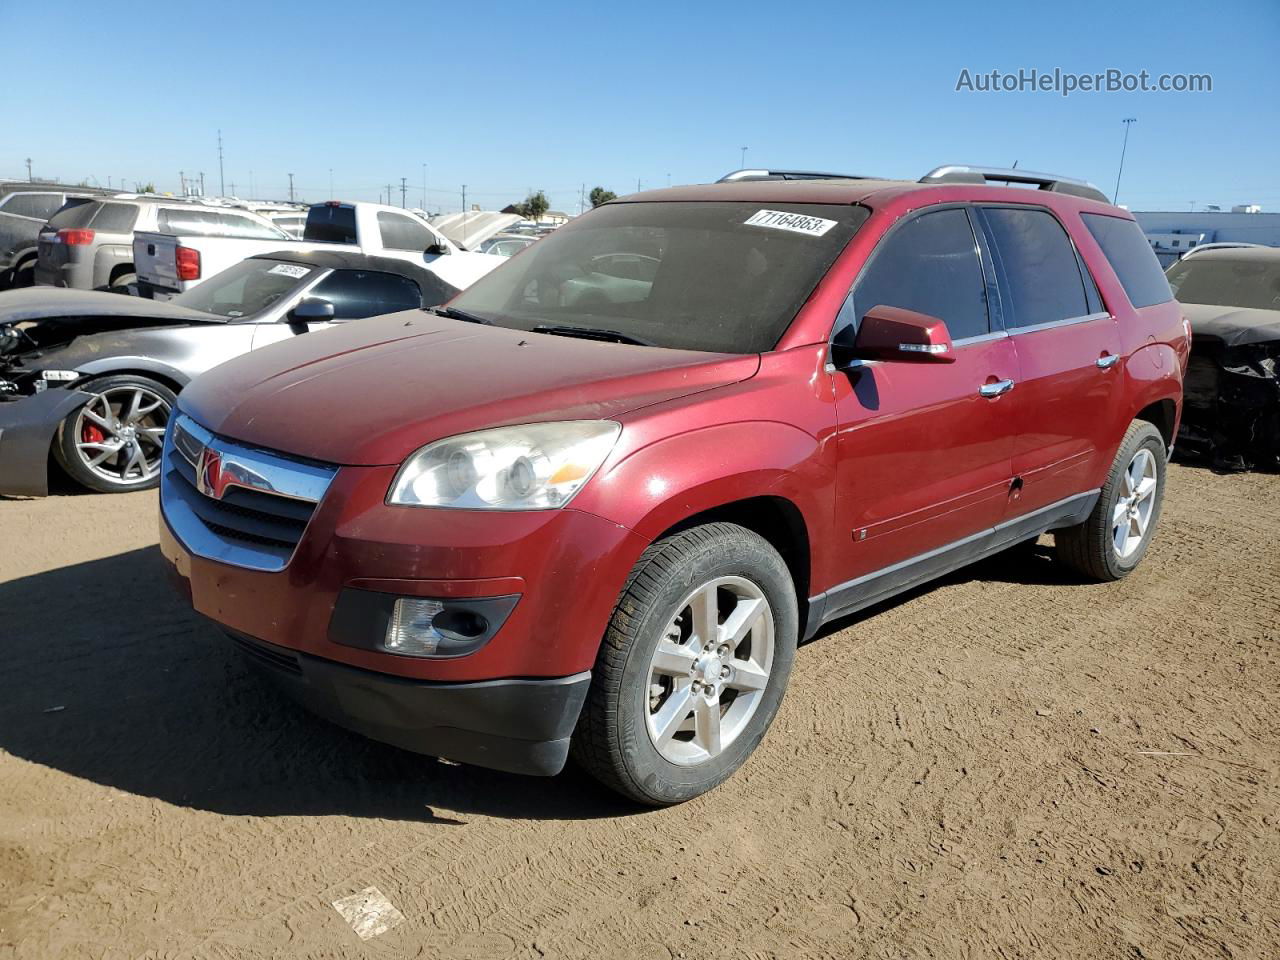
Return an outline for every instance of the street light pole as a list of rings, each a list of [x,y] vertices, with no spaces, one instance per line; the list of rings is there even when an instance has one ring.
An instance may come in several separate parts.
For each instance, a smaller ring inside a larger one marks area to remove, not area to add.
[[[741,152],[740,169],[745,169],[745,158],[748,147],[743,145],[741,148]]]
[[[289,195],[290,203],[294,201],[294,173],[288,173],[289,181]]]
[[[1127,149],[1127,141],[1131,124],[1137,121],[1137,118],[1126,118],[1122,121],[1125,127],[1124,137],[1122,145],[1122,152],[1116,181],[1115,190],[1113,194],[1113,204],[1118,203],[1118,192],[1122,175],[1125,156]]]

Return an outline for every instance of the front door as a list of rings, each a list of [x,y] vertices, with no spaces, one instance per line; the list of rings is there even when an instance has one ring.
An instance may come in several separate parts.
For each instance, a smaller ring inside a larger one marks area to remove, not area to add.
[[[862,362],[834,373],[838,426],[837,520],[843,542],[843,580],[852,581],[952,545],[992,528],[1002,518],[1009,491],[1018,392],[1006,386],[1016,377],[1017,363],[1011,341],[992,326],[987,296],[990,283],[968,210],[955,205],[914,214],[894,225],[881,240],[852,290],[837,326],[836,343],[852,338],[857,320],[878,304],[906,308],[943,319],[954,342],[953,362],[914,360]]]

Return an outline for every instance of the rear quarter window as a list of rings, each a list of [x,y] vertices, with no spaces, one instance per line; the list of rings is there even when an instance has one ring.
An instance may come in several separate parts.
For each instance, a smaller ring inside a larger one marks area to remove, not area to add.
[[[136,206],[131,204],[106,202],[101,204],[92,221],[93,229],[107,233],[129,233],[133,231],[137,216],[138,210]]]
[[[1139,308],[1167,302],[1173,299],[1173,293],[1154,253],[1137,223],[1131,220],[1096,214],[1082,214],[1082,220],[1099,245],[1117,276],[1132,306]]]
[[[320,204],[310,208],[308,212],[303,237],[306,241],[327,243],[354,244],[358,243],[355,208],[348,205],[336,205]]]

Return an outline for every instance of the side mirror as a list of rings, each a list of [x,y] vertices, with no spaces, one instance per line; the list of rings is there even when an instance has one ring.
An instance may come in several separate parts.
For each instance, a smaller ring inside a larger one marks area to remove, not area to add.
[[[424,252],[428,255],[437,256],[444,255],[448,255],[452,252],[449,246],[441,242],[436,242],[427,247]]]
[[[857,358],[900,361],[953,362],[955,358],[952,341],[944,321],[939,318],[903,308],[879,305],[870,309],[862,319],[851,351]]]
[[[295,333],[303,333],[308,331],[310,322],[329,322],[333,320],[335,312],[333,304],[329,301],[316,297],[309,297],[304,299],[299,303],[288,313],[286,318]]]

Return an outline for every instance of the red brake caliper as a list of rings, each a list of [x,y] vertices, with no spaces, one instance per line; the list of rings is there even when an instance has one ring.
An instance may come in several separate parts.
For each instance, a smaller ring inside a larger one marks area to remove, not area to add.
[[[90,422],[85,422],[82,426],[82,443],[102,443],[105,439],[105,435],[99,426]]]

